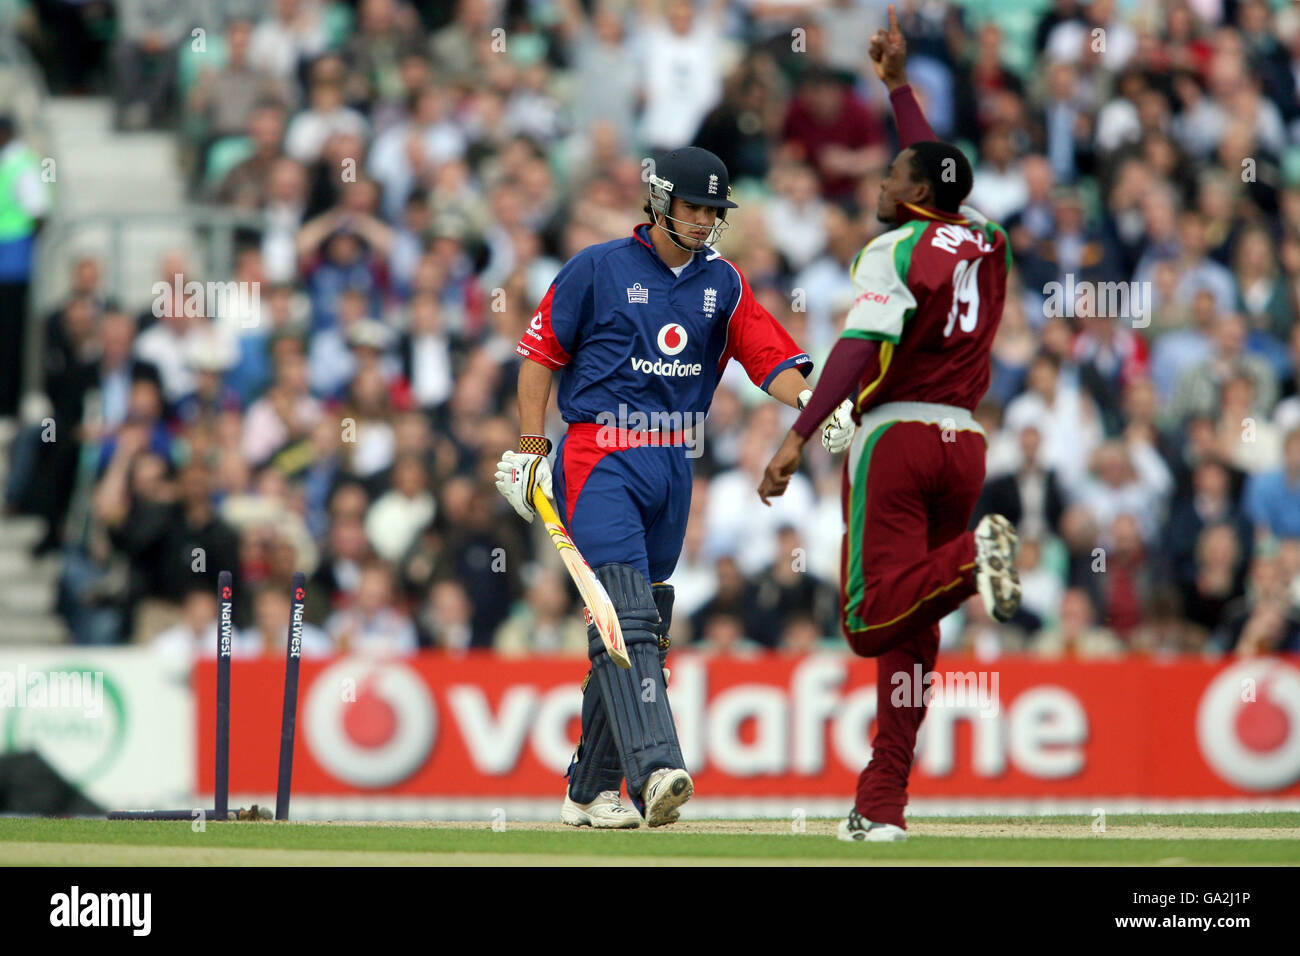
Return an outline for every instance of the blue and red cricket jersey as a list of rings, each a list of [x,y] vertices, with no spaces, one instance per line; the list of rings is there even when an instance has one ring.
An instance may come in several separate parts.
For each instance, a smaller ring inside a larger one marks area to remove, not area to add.
[[[738,359],[753,382],[765,390],[782,370],[795,367],[807,375],[813,364],[774,317],[758,303],[740,271],[714,250],[699,251],[677,276],[653,249],[648,235],[649,224],[641,224],[630,237],[591,246],[574,256],[561,270],[521,338],[516,352],[557,372],[557,406],[570,428],[558,448],[553,471],[556,500],[574,541],[592,567],[619,561],[639,567],[651,581],[663,581],[671,574],[680,553],[690,503],[691,467],[686,448],[673,438],[632,430],[612,434],[609,421],[699,421],[707,411],[728,360]]]

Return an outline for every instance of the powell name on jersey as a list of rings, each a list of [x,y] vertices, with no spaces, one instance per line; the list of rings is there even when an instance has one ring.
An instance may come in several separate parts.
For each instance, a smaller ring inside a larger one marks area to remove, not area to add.
[[[558,372],[557,402],[565,422],[596,422],[601,414],[626,409],[639,412],[693,415],[706,413],[723,370],[731,357],[740,361],[753,383],[765,389],[783,368],[798,367],[806,376],[813,364],[776,319],[759,304],[739,270],[713,250],[697,252],[678,277],[664,262],[649,243],[648,224],[641,224],[630,237],[587,247],[563,266],[522,336],[516,352]]]
[[[856,258],[851,273],[857,296],[847,316],[842,336],[874,339],[880,342],[879,361],[859,381],[856,405],[858,413],[887,402],[905,401],[939,403],[973,410],[990,384],[989,350],[1002,314],[1011,255],[1007,233],[969,206],[961,206],[960,215],[938,219],[913,219],[873,239]]]

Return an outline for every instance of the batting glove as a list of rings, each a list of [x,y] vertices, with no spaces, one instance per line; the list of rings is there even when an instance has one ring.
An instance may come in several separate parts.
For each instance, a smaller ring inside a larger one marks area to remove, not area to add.
[[[825,449],[832,454],[837,454],[846,450],[850,447],[856,430],[856,426],[852,419],[853,402],[847,398],[828,419],[822,431],[821,441]]]
[[[544,455],[506,451],[498,463],[495,475],[497,489],[523,519],[531,523],[536,513],[532,500],[535,488],[540,488],[548,497],[552,497],[552,477],[549,464]]]

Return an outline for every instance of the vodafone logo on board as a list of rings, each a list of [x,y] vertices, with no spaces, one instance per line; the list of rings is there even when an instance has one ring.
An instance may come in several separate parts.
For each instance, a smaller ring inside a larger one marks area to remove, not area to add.
[[[345,658],[334,664],[316,678],[306,701],[304,711],[307,744],[316,760],[336,778],[359,787],[381,788],[397,784],[411,776],[425,763],[437,737],[436,707],[431,691],[420,677],[402,663]]]
[[[1300,670],[1280,660],[1260,659],[1246,661],[1223,670],[1210,682],[1200,700],[1196,722],[1197,742],[1207,763],[1222,780],[1244,789],[1258,791],[1280,790],[1300,781]]]

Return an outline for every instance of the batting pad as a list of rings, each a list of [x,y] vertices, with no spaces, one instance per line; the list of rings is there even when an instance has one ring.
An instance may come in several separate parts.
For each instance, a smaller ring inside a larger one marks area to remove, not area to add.
[[[633,565],[607,564],[595,570],[618,614],[632,667],[624,671],[610,660],[599,638],[589,641],[589,656],[592,662],[593,685],[598,688],[631,795],[638,799],[652,771],[663,768],[684,768],[661,668],[658,644],[660,618],[649,581]]]
[[[586,681],[584,687],[581,719],[582,735],[574,759],[569,768],[569,795],[576,803],[587,804],[594,800],[599,793],[606,791],[620,791],[623,778],[623,768],[618,749],[603,704],[598,682],[593,678]],[[594,626],[588,626],[589,641],[604,646]]]

